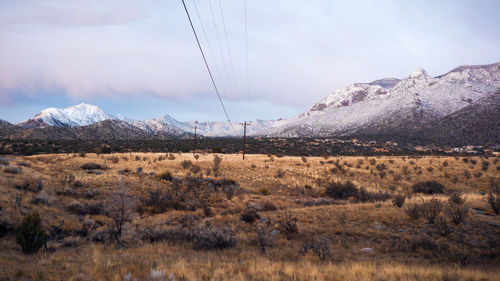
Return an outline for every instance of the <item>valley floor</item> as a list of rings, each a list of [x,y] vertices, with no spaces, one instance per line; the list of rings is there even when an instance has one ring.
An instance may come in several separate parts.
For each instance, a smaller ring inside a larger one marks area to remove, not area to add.
[[[488,201],[490,191],[499,200],[500,162],[498,158],[463,157],[279,157],[271,155],[249,155],[245,161],[235,154],[198,154],[126,153],[122,154],[58,154],[34,156],[5,156],[0,161],[0,280],[500,280],[500,216],[493,211]],[[34,211],[40,214],[42,226],[47,235],[46,247],[31,255],[24,254],[16,241],[15,226]],[[437,181],[445,187],[434,195],[415,192],[415,183]],[[430,201],[438,204],[435,221],[430,222]],[[118,219],[124,219],[123,230],[118,239],[116,228]],[[346,185],[334,185],[351,181],[355,189],[348,191]],[[465,202],[452,201],[457,191]],[[410,209],[419,206],[419,215],[413,216]],[[397,207],[397,198],[405,198],[402,207]],[[117,217],[116,206],[125,209]],[[456,213],[461,211],[463,217],[457,219]]]

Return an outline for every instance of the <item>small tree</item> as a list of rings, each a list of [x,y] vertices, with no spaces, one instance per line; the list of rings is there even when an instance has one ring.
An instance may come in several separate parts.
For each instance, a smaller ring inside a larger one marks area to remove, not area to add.
[[[36,252],[44,245],[46,237],[45,233],[41,226],[41,221],[40,216],[37,212],[33,212],[24,218],[20,224],[16,228],[16,242],[22,247],[22,251],[26,254],[32,254]]]
[[[118,240],[120,239],[122,233],[123,225],[131,220],[131,219],[136,207],[136,202],[129,194],[126,189],[126,184],[122,181],[119,185],[120,185],[120,190],[116,192],[109,195],[106,201],[106,213],[108,217],[112,219],[113,223],[112,225],[113,229],[113,239]]]

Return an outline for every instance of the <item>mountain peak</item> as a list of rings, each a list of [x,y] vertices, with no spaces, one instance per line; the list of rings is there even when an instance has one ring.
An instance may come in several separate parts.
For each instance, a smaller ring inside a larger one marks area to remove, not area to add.
[[[422,68],[420,67],[418,68],[409,74],[408,78],[419,79],[427,77],[428,76],[427,72]]]

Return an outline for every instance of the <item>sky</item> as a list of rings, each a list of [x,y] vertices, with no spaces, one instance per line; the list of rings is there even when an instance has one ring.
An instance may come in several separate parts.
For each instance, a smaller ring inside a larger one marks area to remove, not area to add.
[[[500,61],[500,0],[463,1],[459,0],[428,1],[284,0],[247,0],[247,24],[245,24],[245,0],[185,0],[208,61],[230,117],[233,121],[286,118],[302,112],[337,88],[356,82],[367,82],[386,77],[404,78],[416,68],[422,67],[432,76],[443,74],[459,65],[496,63]],[[143,120],[168,114],[181,121],[222,121],[226,120],[201,57],[181,0],[106,0],[69,1],[65,0],[0,0],[0,119],[15,123],[25,120],[47,107],[66,107],[83,102],[96,105],[113,115],[123,115],[130,119]]]

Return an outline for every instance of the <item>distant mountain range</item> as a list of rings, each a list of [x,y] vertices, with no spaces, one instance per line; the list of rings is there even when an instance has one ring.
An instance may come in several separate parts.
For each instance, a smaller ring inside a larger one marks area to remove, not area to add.
[[[443,75],[431,78],[424,69],[419,68],[403,79],[386,78],[367,83],[355,83],[338,89],[312,106],[305,112],[289,119],[269,120],[255,120],[247,129],[247,135],[270,137],[350,137],[457,145],[472,144],[500,143],[500,63],[486,65],[460,66]],[[210,137],[236,136],[229,122],[180,122],[167,114],[159,118],[140,121],[129,121],[121,117],[111,116],[95,105],[81,104],[63,109],[51,108],[43,110],[31,118],[16,125],[0,120],[0,137],[14,139],[118,139],[183,138],[190,137],[196,124],[198,134]],[[243,126],[238,123],[232,123],[238,135],[243,134]]]

